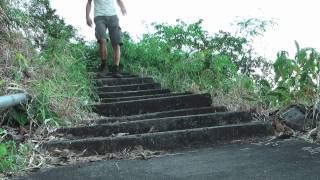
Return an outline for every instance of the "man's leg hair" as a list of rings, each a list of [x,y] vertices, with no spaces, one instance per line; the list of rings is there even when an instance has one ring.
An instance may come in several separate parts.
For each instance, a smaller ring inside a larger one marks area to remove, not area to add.
[[[101,64],[99,70],[101,72],[103,72],[108,71],[107,66],[107,57],[108,53],[107,48],[107,43],[106,39],[102,38],[104,39],[100,39],[99,42],[99,48],[100,52]]]

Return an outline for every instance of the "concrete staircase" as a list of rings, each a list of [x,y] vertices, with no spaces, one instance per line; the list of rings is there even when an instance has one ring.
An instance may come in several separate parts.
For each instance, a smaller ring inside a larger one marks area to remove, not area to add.
[[[66,140],[52,141],[43,144],[43,148],[50,150],[57,149],[68,149],[81,152],[86,151],[86,155],[92,155],[110,153],[134,148],[136,146],[141,146],[146,149],[155,150],[173,150],[190,147],[204,146],[230,142],[235,140],[267,136],[272,135],[273,131],[271,125],[263,122],[253,122],[251,112],[229,112],[224,106],[212,106],[212,99],[210,94],[204,93],[195,94],[190,92],[178,93],[173,93],[168,89],[163,89],[159,83],[155,83],[153,78],[128,74],[124,74],[124,77],[120,79],[113,78],[109,75],[102,76],[97,74],[96,79],[98,85],[97,90],[102,103],[93,105],[94,110],[107,118],[96,120],[96,125],[70,128],[62,128],[57,130],[56,134],[64,134]]]

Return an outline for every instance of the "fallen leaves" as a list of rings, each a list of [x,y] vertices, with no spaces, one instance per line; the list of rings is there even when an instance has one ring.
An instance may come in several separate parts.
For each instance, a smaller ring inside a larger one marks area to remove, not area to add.
[[[63,150],[56,149],[50,152],[50,159],[48,163],[49,164],[57,166],[61,166],[75,164],[83,163],[94,162],[105,160],[122,159],[131,159],[147,160],[151,158],[158,157],[159,157],[165,154],[165,152],[163,151],[156,151],[146,150],[141,146],[136,146],[134,149],[130,150],[131,149],[126,149],[120,152],[112,153],[108,153],[104,155],[98,155],[85,157],[86,149],[82,152],[74,152],[67,149],[63,149]]]

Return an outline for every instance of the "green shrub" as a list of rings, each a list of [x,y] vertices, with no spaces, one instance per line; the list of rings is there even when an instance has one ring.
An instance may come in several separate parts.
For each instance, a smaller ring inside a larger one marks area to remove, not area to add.
[[[319,54],[315,49],[309,48],[300,49],[297,43],[297,53],[294,60],[289,58],[286,52],[280,52],[276,61],[272,63],[268,60],[256,54],[252,46],[252,43],[255,37],[263,35],[268,26],[272,26],[277,23],[273,21],[261,20],[253,18],[236,23],[240,28],[239,32],[244,36],[237,36],[227,32],[221,31],[213,36],[210,36],[201,26],[202,20],[188,25],[179,19],[175,25],[153,23],[155,32],[143,35],[140,41],[134,42],[127,33],[123,50],[123,63],[126,70],[153,76],[165,86],[177,91],[193,90],[202,91],[206,91],[216,94],[228,96],[233,95],[247,102],[249,106],[254,106],[258,105],[264,108],[277,107],[289,104],[295,102],[311,103],[319,90]],[[260,69],[263,74],[256,74],[255,69]]]

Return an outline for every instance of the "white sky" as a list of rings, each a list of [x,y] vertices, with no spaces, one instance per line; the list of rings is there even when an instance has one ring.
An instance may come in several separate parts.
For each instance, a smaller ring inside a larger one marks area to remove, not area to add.
[[[320,50],[320,35],[319,14],[320,0],[225,0],[221,1],[213,0],[163,0],[159,1],[155,0],[123,0],[129,13],[124,17],[119,13],[121,29],[129,32],[131,36],[136,37],[147,31],[146,24],[153,22],[163,22],[174,23],[177,18],[181,19],[186,22],[191,23],[196,21],[201,18],[204,19],[204,27],[208,32],[212,34],[220,30],[231,31],[235,29],[229,24],[240,18],[254,17],[266,19],[274,18],[278,19],[278,25],[274,30],[270,29],[263,38],[256,40],[254,46],[260,55],[265,56],[270,59],[275,59],[277,51],[286,50],[290,52],[290,56],[293,57],[295,50],[294,40],[298,41],[301,47],[314,47]],[[57,9],[57,13],[65,19],[67,23],[72,25],[80,29],[80,33],[88,40],[94,40],[94,29],[86,26],[85,11],[86,0],[50,0],[52,4],[53,8]]]

